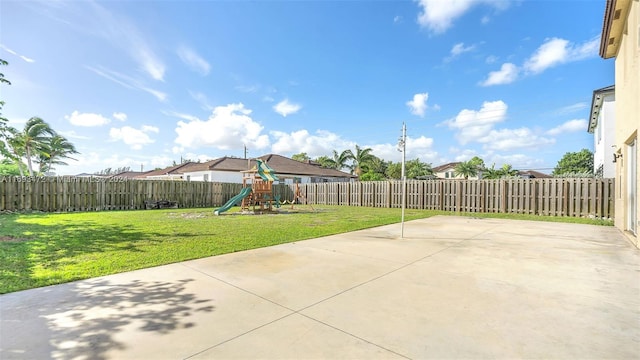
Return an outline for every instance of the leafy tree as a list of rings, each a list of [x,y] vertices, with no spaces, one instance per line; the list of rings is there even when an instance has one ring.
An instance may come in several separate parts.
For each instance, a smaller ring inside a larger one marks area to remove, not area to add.
[[[9,161],[3,161],[0,165],[0,176],[15,176],[19,175],[23,176],[24,172],[24,170],[20,168],[21,167],[17,164],[13,163]]]
[[[388,163],[374,155],[373,154],[371,159],[368,163],[368,172],[371,172],[379,174],[384,178],[384,176]]]
[[[128,167],[120,167],[113,169],[109,167],[94,173],[94,175],[101,175],[106,176],[111,175],[115,175],[123,172],[127,172],[131,171],[131,168],[127,166]],[[157,168],[154,170],[158,170],[162,168]]]
[[[200,160],[195,161],[191,159],[187,158],[183,158],[181,155],[180,161],[179,163],[174,160],[172,161],[172,165],[170,166],[175,166],[192,162],[195,163],[200,163]]]
[[[303,153],[295,154],[292,157],[293,161],[294,160],[301,162],[306,162],[311,159],[310,158],[307,154],[306,152],[301,152]]]
[[[478,173],[478,169],[477,165],[470,161],[466,161],[468,162],[461,162],[457,164],[454,170],[454,175],[457,176],[464,176],[465,179],[467,179],[471,176],[476,176]]]
[[[8,145],[8,151],[5,157],[10,160],[18,167],[20,176],[24,176],[24,171],[25,171],[22,160],[25,155],[25,148],[22,141],[19,131],[12,127],[7,127],[6,132],[6,141]]]
[[[385,176],[390,179],[401,179],[402,174],[401,173],[401,168],[402,164],[399,162],[395,163],[391,162],[389,162],[387,166],[387,168],[385,172]]]
[[[564,174],[583,173],[593,174],[593,153],[587,149],[583,149],[578,152],[567,152],[558,162],[552,173],[555,176]]]
[[[474,156],[473,158],[468,161],[477,167],[479,171],[481,171],[485,169],[485,165],[484,160],[477,156]]]
[[[385,179],[384,175],[380,173],[372,171],[367,171],[369,172],[364,173],[360,176],[360,180],[363,181],[380,181]]]
[[[6,157],[10,157],[11,155],[10,151],[3,140],[7,135],[8,127],[7,125],[8,121],[2,114],[2,110],[5,103],[3,100],[0,100],[0,154]],[[10,81],[5,78],[4,74],[0,72],[0,84],[11,85]],[[8,62],[0,58],[0,65],[4,66],[8,65]]]

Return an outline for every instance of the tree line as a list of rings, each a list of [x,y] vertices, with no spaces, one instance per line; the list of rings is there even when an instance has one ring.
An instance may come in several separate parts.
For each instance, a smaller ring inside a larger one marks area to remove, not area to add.
[[[70,156],[78,153],[73,144],[63,136],[57,133],[49,124],[39,117],[32,117],[27,121],[22,129],[17,129],[8,125],[8,120],[1,114],[5,103],[0,99],[0,154],[2,158],[0,162],[0,175],[17,175],[24,176],[26,171],[30,176],[43,175],[53,170],[55,165],[66,165],[65,159],[74,159]],[[0,85],[11,85],[10,81],[5,78],[4,74],[0,72]],[[0,59],[0,65],[4,66],[9,65],[7,61]],[[33,168],[36,163],[38,168]]]
[[[360,181],[375,181],[397,179],[401,179],[401,162],[386,161],[374,155],[371,148],[363,148],[356,144],[355,151],[348,149],[340,152],[333,150],[332,157],[322,156],[312,159],[304,152],[293,155],[292,159],[303,162],[313,161],[323,167],[343,171],[347,171],[357,176]],[[486,166],[484,160],[477,156],[469,160],[456,163],[453,172],[454,177],[462,177],[466,179],[477,176],[486,179],[498,179],[518,176],[519,171],[509,164],[505,164],[497,169],[494,162],[490,167]],[[560,159],[553,170],[552,175],[558,177],[588,177],[599,176],[593,172],[593,153],[587,149],[583,149],[579,152],[568,152]],[[431,163],[426,163],[417,158],[405,162],[405,174],[408,179],[428,179],[436,177]]]

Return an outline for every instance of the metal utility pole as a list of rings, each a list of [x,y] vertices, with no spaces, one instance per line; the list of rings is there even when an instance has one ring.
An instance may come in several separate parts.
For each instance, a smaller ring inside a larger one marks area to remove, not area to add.
[[[404,238],[404,219],[405,215],[406,193],[406,176],[405,172],[406,150],[406,125],[403,121],[402,135],[399,141],[398,146],[398,151],[402,152],[401,178],[402,180],[402,200],[401,230],[401,238]]]

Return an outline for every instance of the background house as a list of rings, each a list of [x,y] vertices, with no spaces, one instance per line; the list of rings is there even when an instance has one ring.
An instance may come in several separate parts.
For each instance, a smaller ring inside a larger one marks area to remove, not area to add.
[[[523,170],[517,172],[517,176],[527,179],[544,178],[552,178],[553,176],[540,172],[533,170]]]
[[[451,162],[435,167],[432,169],[435,177],[441,179],[464,179],[464,176],[455,174],[455,168],[461,162]],[[481,178],[482,171],[478,172],[479,176],[468,177],[469,180],[476,180]]]
[[[615,133],[615,86],[612,85],[601,89],[595,90],[592,97],[591,112],[588,128],[588,132],[594,134],[594,174],[607,178],[614,178],[615,174],[614,151],[615,141],[614,137]]]
[[[151,180],[183,180],[183,176],[182,169],[194,163],[190,162],[181,164],[162,169],[155,170],[143,173],[143,174],[136,176],[136,178],[139,178]]]
[[[638,183],[639,179],[637,162],[638,156],[638,148],[637,139],[640,121],[640,2],[636,0],[607,0],[605,10],[600,47],[600,56],[606,59],[615,58],[615,88],[616,94],[615,109],[614,152],[619,156],[616,163],[616,177],[615,226],[622,230],[634,244],[638,246],[637,230],[638,224],[638,214],[640,203],[638,199]]]
[[[301,162],[279,155],[273,154],[269,154],[258,157],[269,165],[276,173],[281,180],[286,183],[293,183],[295,177],[302,183],[331,182],[346,182],[357,179],[357,176],[333,169],[322,168],[320,165],[314,162]],[[225,157],[202,163],[190,163],[179,170],[184,180],[197,181],[208,181],[234,183],[242,183],[242,176],[241,171],[248,170],[256,165],[255,160],[229,157]]]

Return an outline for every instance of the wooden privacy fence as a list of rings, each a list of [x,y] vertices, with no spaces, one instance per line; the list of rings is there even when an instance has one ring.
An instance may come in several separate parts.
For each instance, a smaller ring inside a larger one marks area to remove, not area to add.
[[[0,211],[34,211],[57,212],[145,209],[145,201],[154,200],[162,200],[175,201],[180,208],[214,207],[222,205],[241,190],[242,184],[205,182],[138,180],[118,178],[106,179],[102,178],[48,177],[0,177]],[[284,198],[291,197],[293,193],[288,185],[276,185],[274,192]]]
[[[546,179],[471,180],[441,180],[407,181],[406,208],[449,211],[511,213],[557,216],[612,218],[614,211],[614,179],[564,178],[550,178]],[[381,181],[377,182],[332,183],[312,183],[300,185],[301,191],[310,203],[315,204],[400,208],[402,204],[402,181]]]
[[[614,210],[614,179],[551,179],[467,180],[441,180],[407,181],[406,208],[450,211],[512,213],[560,216],[612,218]],[[0,177],[0,211],[35,211],[58,212],[144,209],[147,200],[162,200],[175,201],[180,208],[214,207],[222,205],[241,190],[242,184],[188,181],[146,180],[58,177]],[[378,182],[316,183],[299,184],[300,190],[310,204],[400,208],[402,204],[402,181],[382,181]],[[282,201],[294,199],[294,185],[276,184],[273,191]]]

